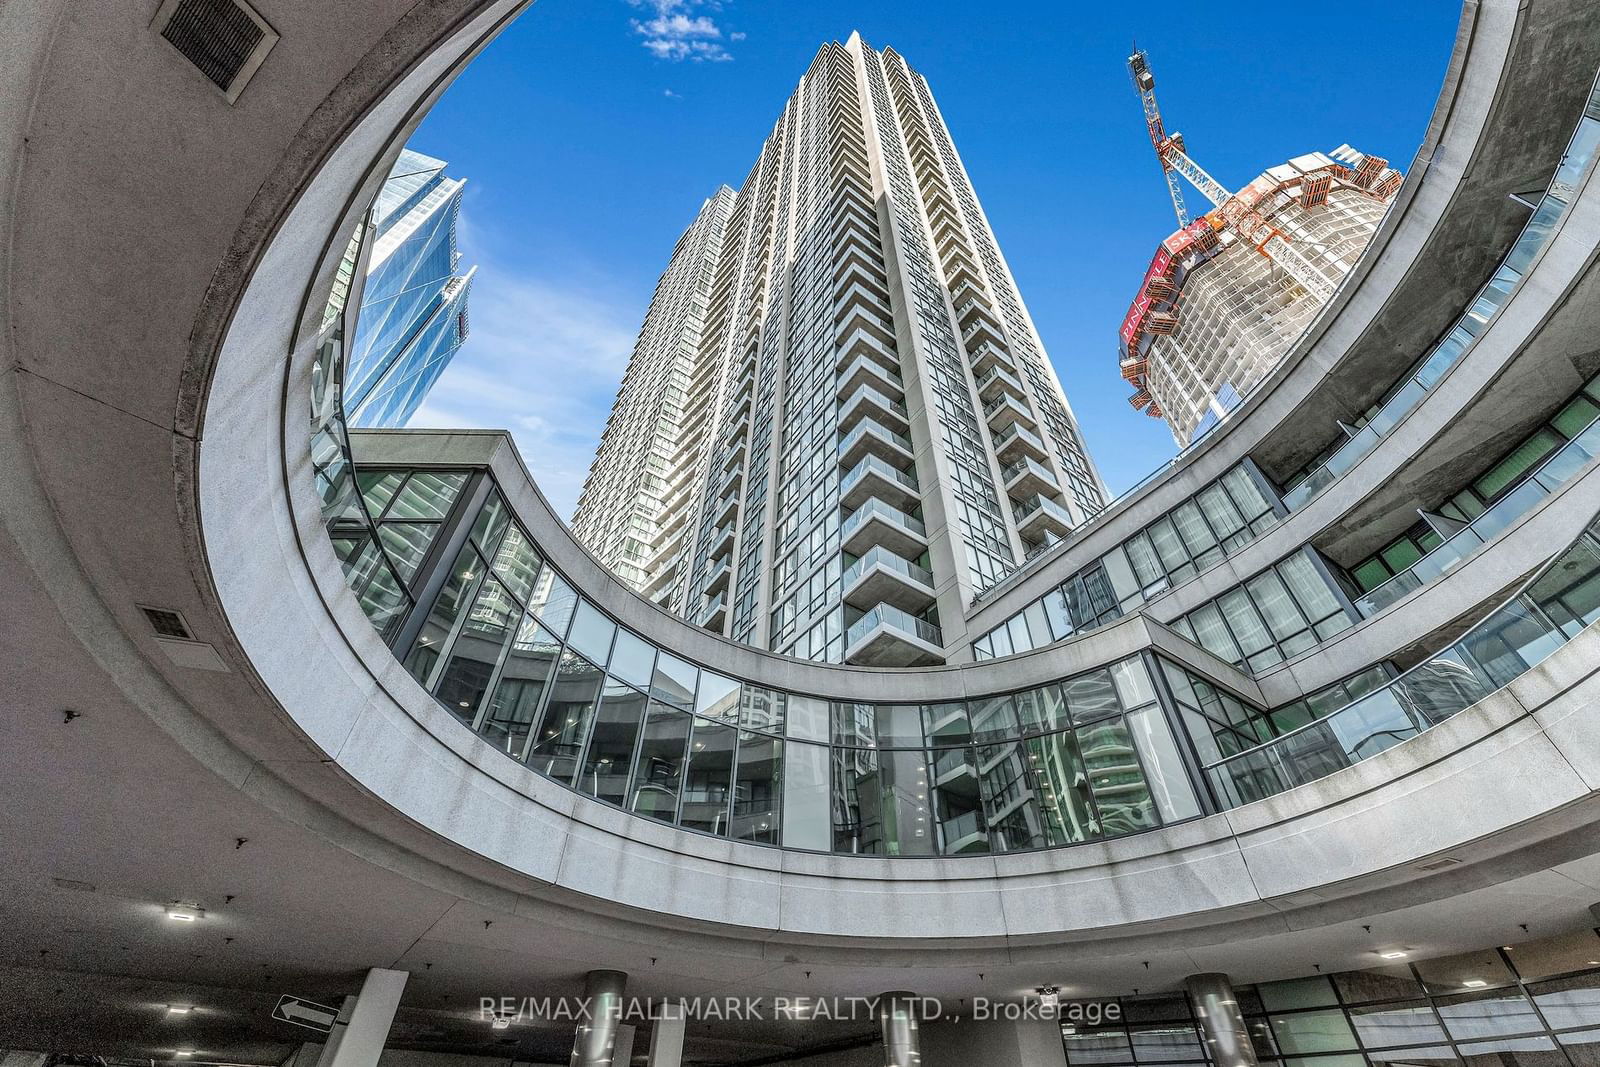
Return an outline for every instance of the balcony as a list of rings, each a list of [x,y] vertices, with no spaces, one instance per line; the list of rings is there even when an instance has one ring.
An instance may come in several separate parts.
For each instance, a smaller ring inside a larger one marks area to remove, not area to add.
[[[1014,515],[1019,532],[1026,538],[1033,541],[1043,540],[1048,536],[1063,537],[1073,529],[1074,525],[1069,513],[1055,501],[1043,496],[1036,495],[1017,502],[1014,508]]]
[[[887,369],[898,374],[901,366],[899,356],[895,350],[892,334],[887,340],[863,328],[856,328],[840,336],[837,343],[838,355],[836,366],[843,366],[858,356],[866,356],[878,362]]]
[[[1013,424],[1022,423],[1031,429],[1037,429],[1037,421],[1026,405],[1010,395],[1001,395],[993,401],[984,404],[983,408],[986,419],[991,430],[998,432]]]
[[[864,614],[847,629],[845,662],[878,666],[914,666],[943,662],[942,634],[938,626],[889,604],[879,604]]]
[[[721,631],[725,624],[727,616],[727,598],[726,593],[719,593],[712,599],[703,605],[698,617],[699,626],[716,631]]]
[[[902,434],[909,430],[909,415],[904,405],[869,385],[862,385],[843,402],[840,409],[838,426],[841,431],[848,430],[863,418],[868,417]]]
[[[927,609],[935,600],[934,579],[930,571],[877,545],[845,571],[841,583],[846,604],[867,608],[880,603],[887,603],[904,610],[915,612]]]
[[[998,317],[985,298],[980,295],[975,295],[956,307],[956,317],[964,329],[969,328],[981,318],[986,318],[998,328],[999,324]]]
[[[731,571],[731,565],[727,559],[722,559],[706,574],[701,586],[701,591],[708,595],[720,593],[727,588]]]
[[[870,498],[876,497],[903,509],[914,508],[920,501],[920,487],[913,471],[901,470],[873,455],[866,455],[840,479],[840,500],[844,507],[854,509]]]
[[[839,445],[839,461],[842,466],[852,467],[865,455],[874,455],[893,464],[903,464],[911,462],[914,455],[912,441],[904,435],[887,428],[870,418],[862,418],[855,427],[844,436]]]
[[[875,338],[884,345],[893,345],[895,341],[895,326],[887,312],[880,313],[877,309],[862,303],[855,303],[849,310],[842,323],[839,324],[837,337],[842,340],[861,333]]]
[[[1049,454],[1044,442],[1035,434],[1020,422],[1014,422],[1005,430],[994,437],[993,442],[998,458],[1003,462],[1013,462],[1017,459],[1025,456],[1041,461],[1048,460]]]
[[[739,501],[739,494],[736,492],[720,499],[717,504],[712,510],[712,521],[720,526],[729,522],[736,513]]]
[[[904,393],[904,381],[896,370],[888,368],[876,359],[861,355],[841,370],[838,381],[838,395],[843,396],[864,386],[869,386],[883,390]]]
[[[982,376],[998,366],[1015,373],[1017,368],[1014,359],[1001,343],[993,341],[987,341],[979,344],[967,346],[970,364],[975,375]]]
[[[1015,498],[1019,498],[1046,493],[1059,493],[1061,487],[1054,473],[1032,458],[1025,457],[1014,462],[1002,470],[1002,479],[1006,492]]]
[[[922,521],[876,498],[872,498],[847,516],[841,524],[841,548],[852,555],[864,556],[870,548],[879,544],[901,557],[913,557],[921,554],[927,547],[926,529]]]
[[[1004,333],[1001,327],[986,316],[979,315],[962,332],[963,345],[971,349],[972,345],[987,342],[1003,345],[1005,340]]]
[[[730,522],[714,530],[709,540],[708,557],[712,559],[720,558],[731,552],[736,538],[736,532],[734,525]]]
[[[986,402],[992,401],[1003,395],[1009,395],[1021,401],[1026,401],[1027,395],[1024,387],[1018,378],[1003,366],[995,365],[978,382],[977,386],[980,397]]]

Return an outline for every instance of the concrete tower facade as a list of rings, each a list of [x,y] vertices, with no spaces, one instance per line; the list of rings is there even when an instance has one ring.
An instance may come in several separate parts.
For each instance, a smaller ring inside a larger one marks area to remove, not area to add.
[[[875,50],[856,36],[823,46],[786,106],[740,191],[713,201],[727,211],[718,250],[707,249],[705,212],[679,245],[649,314],[574,524],[580,538],[647,596],[702,626],[755,646],[813,660],[905,665],[940,661],[967,644],[961,621],[971,599],[1103,508],[1107,498],[1064,395],[926,81],[891,49]],[[668,278],[690,273],[711,279],[698,324],[697,345],[685,383],[656,373],[664,359],[649,319],[683,314]],[[629,492],[637,450],[619,446],[677,389],[684,390],[674,449],[664,450],[660,484]],[[655,532],[647,556],[615,563],[618,522],[600,517],[631,509],[642,518],[634,533]]]

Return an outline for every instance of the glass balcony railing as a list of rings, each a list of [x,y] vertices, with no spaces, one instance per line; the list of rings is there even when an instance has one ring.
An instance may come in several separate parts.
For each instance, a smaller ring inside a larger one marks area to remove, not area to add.
[[[870,419],[865,419],[854,428],[841,440],[838,450],[840,454],[847,454],[865,435],[870,434],[880,439],[893,443],[908,453],[913,453],[913,445],[908,437],[886,428]]]
[[[1532,669],[1600,617],[1600,522],[1592,522],[1578,540],[1561,552],[1513,597],[1462,637],[1384,686],[1333,712],[1259,746],[1206,765],[1205,772],[1223,805],[1230,807],[1252,802],[1325,777],[1380,753],[1460,713]]]
[[[1004,468],[1001,473],[1002,484],[1009,485],[1012,481],[1025,472],[1031,471],[1042,480],[1052,485],[1059,485],[1058,479],[1050,470],[1030,457],[1025,457]]]
[[[874,517],[880,517],[906,528],[919,536],[925,537],[926,529],[922,521],[876,498],[871,498],[842,521],[840,529],[841,538],[846,539],[865,522]]]
[[[890,464],[876,456],[870,454],[864,457],[841,478],[840,493],[844,495],[869,472],[873,472],[896,484],[901,486],[911,493],[918,493],[920,489],[917,479],[910,473],[893,468]]]
[[[1544,461],[1534,473],[1507,495],[1410,566],[1356,600],[1355,605],[1364,616],[1371,616],[1442,575],[1533,509],[1584,470],[1600,451],[1600,419],[1596,419],[1575,437]]]
[[[942,648],[942,633],[938,626],[889,604],[879,604],[862,615],[847,631],[847,647],[852,646],[881,625],[912,635],[931,645]]]
[[[1414,408],[1463,357],[1509,299],[1567,211],[1600,142],[1600,83],[1590,94],[1588,107],[1540,204],[1506,256],[1502,266],[1483,289],[1460,321],[1438,344],[1416,372],[1381,406],[1377,414],[1319,467],[1283,496],[1286,507],[1293,512],[1306,504],[1378,446],[1379,442]]]
[[[840,412],[847,412],[857,404],[863,402],[869,402],[908,421],[909,417],[905,405],[891,398],[869,385],[861,385],[840,405]]]
[[[1053,517],[1070,527],[1073,523],[1070,514],[1056,502],[1035,493],[1017,502],[1014,509],[1014,515],[1017,522],[1022,525],[1037,511]]]
[[[1014,439],[1019,439],[1032,445],[1040,452],[1046,451],[1043,441],[1035,434],[1025,426],[1020,423],[1013,423],[993,439],[996,452],[1004,451]]]
[[[930,571],[880,546],[875,546],[848,568],[842,576],[841,587],[848,590],[869,568],[879,566],[904,576],[932,590],[934,577]]]

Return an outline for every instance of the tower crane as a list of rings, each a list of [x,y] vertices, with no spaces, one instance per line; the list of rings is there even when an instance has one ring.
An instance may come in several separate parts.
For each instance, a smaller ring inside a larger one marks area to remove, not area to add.
[[[1154,80],[1145,51],[1136,49],[1128,60],[1128,67],[1143,103],[1149,133],[1167,181],[1180,226],[1189,226],[1189,220],[1178,180],[1179,174],[1197,189],[1220,213],[1220,228],[1227,228],[1252,245],[1319,300],[1325,302],[1333,296],[1334,287],[1319,269],[1280,231],[1270,225],[1257,208],[1257,199],[1231,192],[1186,154],[1181,133],[1166,133],[1154,93]]]

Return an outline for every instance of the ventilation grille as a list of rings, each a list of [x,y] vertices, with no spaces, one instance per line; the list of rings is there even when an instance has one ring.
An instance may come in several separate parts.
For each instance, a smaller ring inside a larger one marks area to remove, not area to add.
[[[194,640],[182,616],[176,611],[140,606],[142,611],[158,636],[186,640]]]
[[[1446,857],[1438,860],[1416,866],[1418,870],[1427,871],[1434,871],[1460,864],[1462,860],[1452,857]]]
[[[261,17],[239,0],[165,0],[153,24],[161,35],[232,101],[275,43],[278,37]]]

